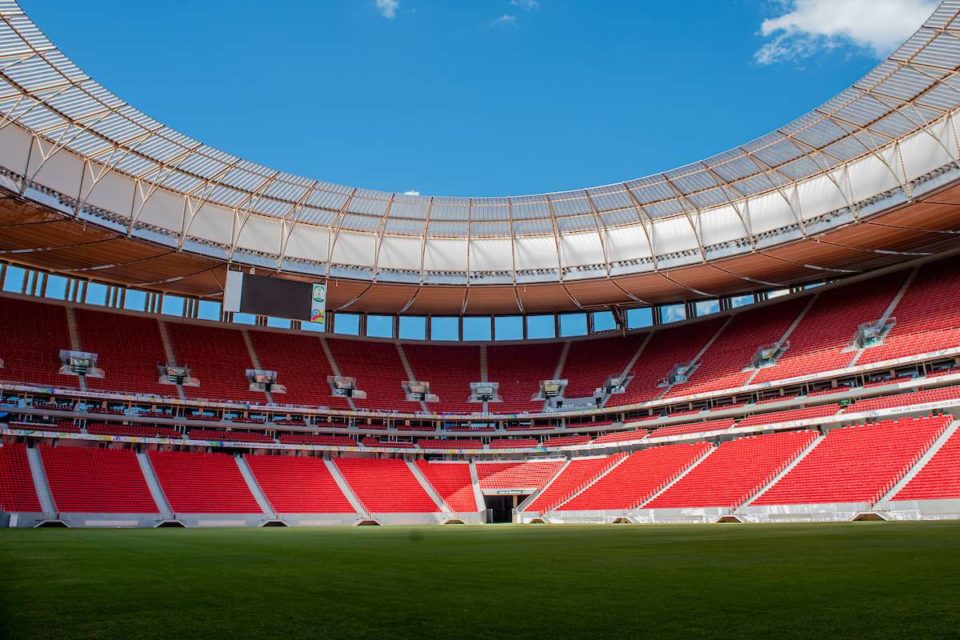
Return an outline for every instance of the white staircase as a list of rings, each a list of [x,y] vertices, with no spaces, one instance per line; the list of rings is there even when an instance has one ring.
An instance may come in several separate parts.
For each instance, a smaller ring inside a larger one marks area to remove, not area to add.
[[[177,363],[176,354],[165,323],[158,318],[157,323],[166,358],[168,364],[186,364],[184,363]],[[176,387],[180,400],[186,402],[187,398],[182,386],[183,385],[177,384]]]
[[[707,351],[722,334],[725,330],[737,316],[736,314],[728,317],[727,319],[715,333],[690,361],[691,362],[697,362],[701,360],[703,356]],[[671,384],[666,386],[657,398],[657,400],[663,399],[672,389],[674,385]]]
[[[550,507],[551,511],[555,510],[573,499],[594,485],[629,458],[629,454],[622,454],[619,458],[607,466],[595,477],[582,486],[575,490],[572,494],[565,498],[560,502]]]
[[[545,491],[564,473],[571,463],[571,459],[567,459],[556,472],[540,489],[535,491],[525,499],[517,506],[516,511],[521,512],[540,495]]]
[[[960,426],[960,421],[953,421],[934,442],[930,447],[891,489],[883,496],[878,500],[877,504],[883,504],[892,500],[894,496],[914,478],[937,453],[944,445],[957,431]]]
[[[32,479],[35,487],[42,511],[50,517],[53,517],[57,512],[56,506],[51,493],[40,454],[39,449],[35,447],[28,447],[26,451]]]
[[[372,518],[372,515],[356,495],[337,466],[332,460],[324,459],[324,462],[331,474],[334,480],[355,511],[360,515],[366,518]]]
[[[321,337],[318,337],[321,343],[322,347],[332,371],[335,376],[343,376],[333,354],[326,340]],[[356,407],[352,398],[346,398],[350,409],[355,411]],[[326,381],[318,381],[318,384],[326,384]]]
[[[424,490],[444,513],[452,515],[453,511],[436,491],[418,467],[413,461],[407,460],[406,463],[411,472],[420,484]]]
[[[157,506],[159,512],[164,519],[172,519],[174,516],[171,508],[167,500],[147,454],[143,452],[137,452],[136,457],[152,497]]]
[[[919,267],[912,270],[902,285],[886,308],[884,312],[878,320],[881,325],[889,319],[913,282],[919,272]],[[854,354],[847,366],[848,367],[855,366],[865,350],[863,347],[855,350]]]
[[[711,446],[708,450],[684,470],[680,473],[652,495],[637,508],[641,508],[650,503],[675,485],[700,464],[715,451],[717,450],[718,446]]]
[[[240,471],[251,493],[254,497],[263,513],[274,518],[276,513],[269,501],[266,497],[244,457],[240,456],[234,456]]]
[[[820,444],[826,436],[824,435],[819,435],[795,458],[777,474],[754,495],[742,505],[737,508],[746,507],[750,505],[784,477]]]
[[[479,477],[476,465],[473,461],[469,461],[469,466],[471,481],[478,512],[486,511],[486,503],[479,482]]]

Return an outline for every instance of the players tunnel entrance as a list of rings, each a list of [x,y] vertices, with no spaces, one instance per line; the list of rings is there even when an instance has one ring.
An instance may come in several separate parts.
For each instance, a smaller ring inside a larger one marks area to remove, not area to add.
[[[513,522],[513,509],[522,502],[527,496],[523,495],[484,495],[485,507],[488,511],[487,523],[509,523]]]

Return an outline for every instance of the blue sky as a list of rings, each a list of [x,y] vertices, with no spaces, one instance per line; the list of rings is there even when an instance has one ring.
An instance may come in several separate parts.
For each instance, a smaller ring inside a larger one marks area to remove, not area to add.
[[[683,2],[535,0],[197,0],[163,3],[141,0],[21,0],[22,6],[67,55],[108,88],[146,113],[200,140],[252,160],[303,175],[357,186],[440,195],[504,195],[583,187],[637,177],[693,161],[769,131],[816,106],[860,77],[886,52],[918,26],[935,3],[930,0],[690,0]]]

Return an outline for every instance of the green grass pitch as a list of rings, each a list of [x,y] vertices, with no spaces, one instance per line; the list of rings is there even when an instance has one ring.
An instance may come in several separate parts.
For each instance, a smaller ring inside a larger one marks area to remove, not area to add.
[[[388,528],[157,530],[0,530],[0,637],[7,639],[298,638],[752,638],[783,640],[794,638],[960,638],[960,522],[776,525],[636,526],[520,526]]]

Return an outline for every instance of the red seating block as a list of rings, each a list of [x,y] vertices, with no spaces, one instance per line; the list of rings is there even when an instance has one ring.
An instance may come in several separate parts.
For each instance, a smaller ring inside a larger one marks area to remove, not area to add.
[[[350,513],[355,511],[336,482],[322,458],[307,456],[302,457],[286,456],[246,455],[245,460],[253,473],[265,497],[277,513],[297,514],[318,513]]]
[[[439,507],[426,492],[403,460],[393,459],[341,458],[336,461],[338,467],[359,500],[371,513],[430,513],[439,511]]]
[[[0,511],[13,512],[41,512],[41,507],[32,478],[26,451],[26,447],[22,444],[15,443],[0,446]]]
[[[226,513],[249,514],[262,513],[241,474],[236,461],[231,455],[217,453],[175,452],[150,451],[148,455],[166,498],[175,513]]]
[[[428,462],[420,459],[416,464],[420,470],[440,496],[453,511],[458,513],[477,512],[478,506],[474,493],[469,464],[464,462],[453,463],[437,462]]]
[[[47,479],[54,502],[59,512],[92,513],[122,513],[139,514],[158,513],[158,508],[151,495],[134,451],[126,449],[106,449],[64,446],[53,448],[41,444],[40,452]]]

